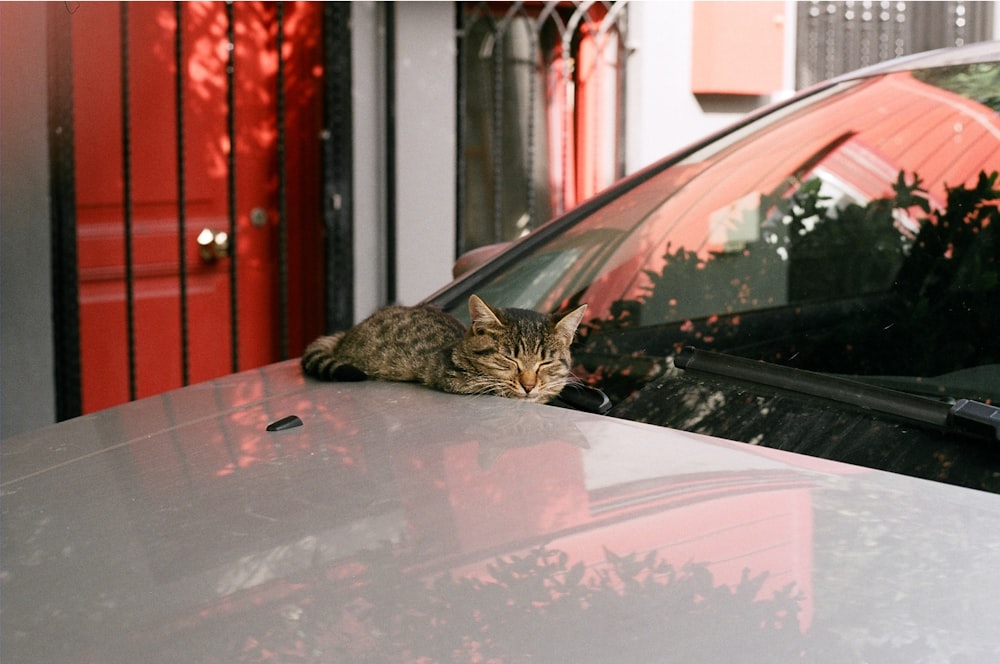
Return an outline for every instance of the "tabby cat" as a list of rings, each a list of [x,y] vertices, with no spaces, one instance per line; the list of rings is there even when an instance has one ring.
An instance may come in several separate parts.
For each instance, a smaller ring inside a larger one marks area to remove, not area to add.
[[[558,395],[570,379],[570,345],[587,306],[583,304],[567,314],[547,315],[524,309],[492,307],[473,294],[468,301],[471,323],[467,330],[457,319],[433,306],[391,306],[379,311],[347,331],[318,338],[306,348],[301,362],[304,374],[324,380],[361,380],[367,378],[384,380],[417,382],[445,392],[464,394],[492,394],[544,403]]]

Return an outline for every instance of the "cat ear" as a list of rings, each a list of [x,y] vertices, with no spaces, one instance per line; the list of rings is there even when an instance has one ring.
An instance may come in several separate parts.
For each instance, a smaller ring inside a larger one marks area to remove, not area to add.
[[[572,343],[573,338],[586,310],[587,305],[583,304],[563,316],[555,325],[555,329],[560,335],[564,337],[567,343]]]
[[[471,319],[473,326],[477,324],[482,325],[487,325],[504,326],[496,314],[483,300],[473,293],[469,299],[468,305]]]

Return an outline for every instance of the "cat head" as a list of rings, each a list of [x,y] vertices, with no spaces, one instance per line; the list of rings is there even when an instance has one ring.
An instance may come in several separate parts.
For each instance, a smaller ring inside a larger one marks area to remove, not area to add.
[[[475,294],[468,299],[471,324],[464,337],[453,353],[456,364],[467,370],[476,384],[477,391],[544,403],[558,395],[570,378],[570,346],[587,306],[582,305],[566,314],[544,314],[524,309],[491,307]]]

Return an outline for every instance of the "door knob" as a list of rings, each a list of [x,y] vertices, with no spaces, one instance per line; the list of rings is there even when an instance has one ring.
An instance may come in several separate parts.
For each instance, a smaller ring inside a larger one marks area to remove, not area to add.
[[[223,258],[227,258],[230,254],[230,246],[228,233],[224,231],[215,231],[205,226],[199,233],[196,240],[199,247],[199,255],[204,262],[211,263]]]

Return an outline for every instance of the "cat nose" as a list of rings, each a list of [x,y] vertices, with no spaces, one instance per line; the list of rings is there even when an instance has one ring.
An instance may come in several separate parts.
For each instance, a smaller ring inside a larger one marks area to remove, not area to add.
[[[519,376],[519,382],[523,388],[526,394],[531,392],[535,388],[537,384],[537,379],[535,375],[526,373]]]

